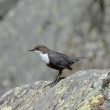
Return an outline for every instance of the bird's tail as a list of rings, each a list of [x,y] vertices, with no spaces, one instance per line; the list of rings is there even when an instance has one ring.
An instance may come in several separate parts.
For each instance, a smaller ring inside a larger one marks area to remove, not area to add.
[[[82,56],[80,57],[72,57],[72,63],[74,63],[80,60],[80,59],[84,59],[86,57]]]

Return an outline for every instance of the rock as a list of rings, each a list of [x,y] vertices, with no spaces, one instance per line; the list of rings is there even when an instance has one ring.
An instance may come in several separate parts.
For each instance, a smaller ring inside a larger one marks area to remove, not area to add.
[[[19,0],[0,0],[0,21],[3,17],[4,19],[4,17],[8,12],[8,10],[9,12],[11,8],[13,8],[18,1]]]
[[[110,70],[83,70],[85,71],[80,71],[75,73],[74,75],[70,76],[63,80],[53,87],[48,87],[44,88],[44,86],[51,82],[43,81],[38,81],[31,85],[28,85],[20,87],[16,87],[16,88],[11,90],[5,94],[0,98],[0,109],[3,110],[110,110]]]
[[[104,30],[103,34],[97,31],[98,25],[96,25],[96,21],[101,21],[101,15],[98,2],[96,2],[101,0],[20,0],[16,2],[18,0],[0,0],[0,3],[3,4],[4,11],[0,8],[0,12],[7,13],[5,19],[1,20],[0,25],[0,96],[9,89],[18,86],[20,86],[25,83],[30,83],[37,80],[54,80],[54,76],[56,75],[57,71],[50,70],[48,71],[47,67],[43,63],[36,54],[26,51],[38,44],[43,44],[54,50],[64,53],[70,56],[85,56],[86,59],[77,64],[73,65],[73,72],[81,69],[94,68],[110,68],[110,42],[109,44],[110,38],[110,8],[109,3],[110,5],[110,0],[105,0],[105,10],[103,26]],[[69,72],[63,72],[68,75]],[[90,28],[92,24],[92,29]],[[100,24],[100,22],[97,23]],[[6,7],[6,12],[5,10]]]

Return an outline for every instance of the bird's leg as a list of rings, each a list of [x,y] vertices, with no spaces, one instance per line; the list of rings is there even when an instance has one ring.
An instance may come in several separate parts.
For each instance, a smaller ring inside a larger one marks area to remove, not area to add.
[[[50,86],[54,87],[53,86],[55,85],[61,80],[60,77],[62,73],[62,70],[59,70],[59,73],[56,79],[54,79],[56,80],[51,83],[45,86],[45,87]]]
[[[53,83],[54,84],[58,83],[60,81],[60,77],[62,73],[62,70],[59,70],[59,73],[57,77]]]

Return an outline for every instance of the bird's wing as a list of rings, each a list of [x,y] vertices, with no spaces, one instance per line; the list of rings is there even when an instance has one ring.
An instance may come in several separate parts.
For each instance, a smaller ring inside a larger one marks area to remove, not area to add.
[[[69,59],[68,56],[65,55],[57,52],[52,51],[51,53],[48,53],[49,55],[50,62],[56,66],[62,69],[64,69],[68,67],[70,65],[68,59]]]
[[[72,64],[80,60],[80,59],[84,59],[86,57],[83,56],[81,57],[70,57],[70,59],[72,63]]]

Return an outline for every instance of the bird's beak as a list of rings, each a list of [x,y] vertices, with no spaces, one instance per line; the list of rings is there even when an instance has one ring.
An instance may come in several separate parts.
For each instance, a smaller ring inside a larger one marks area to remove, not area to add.
[[[35,51],[35,49],[30,49],[32,50],[27,50],[30,51]]]

